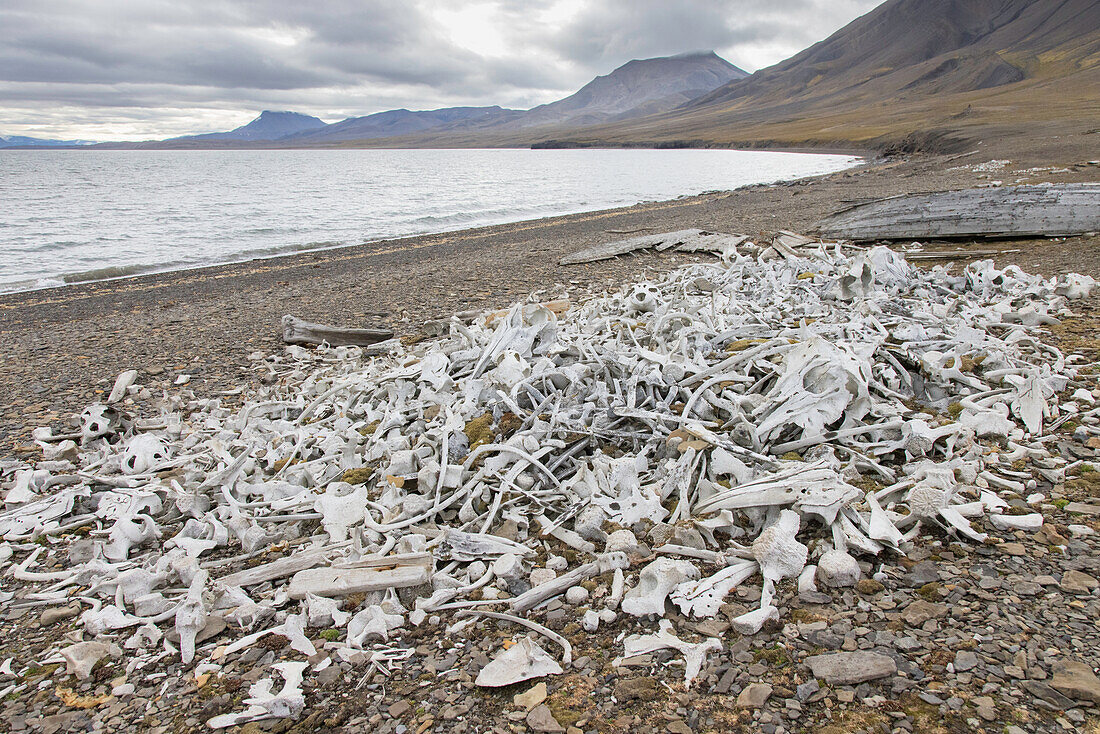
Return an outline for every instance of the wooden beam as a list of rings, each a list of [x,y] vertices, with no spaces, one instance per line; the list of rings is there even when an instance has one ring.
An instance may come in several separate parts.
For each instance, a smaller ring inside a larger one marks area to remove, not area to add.
[[[282,318],[283,338],[286,343],[311,346],[315,346],[324,343],[334,346],[368,346],[391,339],[395,335],[388,329],[343,328],[305,321],[288,314]]]
[[[982,237],[1072,236],[1100,230],[1100,184],[1059,184],[1058,185],[997,187],[892,197],[852,206],[828,216],[817,224],[817,231],[826,237],[858,241]]]

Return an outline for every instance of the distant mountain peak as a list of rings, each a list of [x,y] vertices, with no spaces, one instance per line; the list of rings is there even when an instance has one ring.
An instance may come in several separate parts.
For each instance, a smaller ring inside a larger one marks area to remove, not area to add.
[[[748,73],[725,60],[712,51],[696,51],[672,56],[631,60],[605,75],[598,76],[572,95],[556,102],[532,109],[520,123],[525,126],[549,124],[586,124],[594,122],[627,119],[672,109],[735,80],[747,77]]]
[[[263,110],[260,114],[253,122],[262,120],[283,119],[291,119],[313,121],[320,121],[319,118],[314,117],[297,112],[289,111]]]
[[[239,141],[244,142],[270,142],[289,136],[325,127],[326,123],[319,118],[292,111],[263,110],[260,115],[248,123],[227,132],[188,136],[173,139],[174,141],[221,142]]]

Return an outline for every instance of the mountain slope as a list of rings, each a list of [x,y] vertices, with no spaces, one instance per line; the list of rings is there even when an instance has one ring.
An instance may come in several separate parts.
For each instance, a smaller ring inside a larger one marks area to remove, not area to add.
[[[844,143],[884,148],[927,145],[958,149],[998,130],[1012,130],[1053,120],[1065,125],[1097,119],[1100,109],[1100,2],[1087,0],[890,0],[821,42],[779,64],[723,86],[670,113],[637,121],[579,131],[561,137],[571,144],[588,143],[698,141],[717,143],[819,144]]]
[[[549,124],[564,124],[581,125],[616,119],[628,119],[675,108],[729,82],[749,75],[745,72],[712,52],[630,61],[606,75],[597,77],[569,97],[531,109],[512,125],[527,127]]]
[[[366,116],[349,118],[317,130],[308,131],[287,138],[283,142],[290,144],[308,144],[379,138],[414,134],[451,125],[474,127],[497,124],[515,118],[521,112],[494,106],[490,107],[459,107],[425,111],[412,111],[405,109],[391,110]]]
[[[179,137],[170,140],[183,142],[260,141],[273,141],[294,134],[325,127],[326,123],[315,117],[288,111],[263,111],[259,116],[250,122],[231,131]]]
[[[920,90],[928,93],[973,91],[1023,80],[1028,59],[1100,29],[1100,6],[1093,0],[894,0],[883,4],[824,41],[744,81],[728,84],[693,102],[694,107],[751,96],[756,101],[824,98],[842,91],[854,99],[879,98],[884,90]]]

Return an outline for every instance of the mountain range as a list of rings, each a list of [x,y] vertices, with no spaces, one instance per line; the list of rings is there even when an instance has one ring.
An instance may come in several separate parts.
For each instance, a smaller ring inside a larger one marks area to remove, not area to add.
[[[39,147],[68,147],[83,146],[93,144],[94,141],[76,140],[65,140],[47,139],[23,136],[0,136],[0,148]]]
[[[1030,134],[1047,125],[1053,137],[1057,130],[1096,127],[1100,118],[1100,3],[1096,0],[889,0],[827,38],[784,61],[750,75],[710,52],[631,61],[561,100],[524,111],[499,107],[457,107],[426,111],[392,110],[327,124],[317,118],[290,112],[267,112],[233,131],[108,147],[176,148],[203,147],[564,147],[613,146],[843,147],[882,150],[961,150],[988,136]]]
[[[320,146],[415,135],[464,134],[537,128],[549,125],[577,127],[606,122],[625,120],[670,110],[736,79],[747,77],[745,72],[711,52],[631,61],[603,76],[598,76],[575,93],[563,99],[528,110],[507,109],[498,106],[478,107],[456,107],[425,111],[393,110],[347,119],[327,125],[317,118],[290,112],[264,112],[253,121],[232,131],[180,137],[164,141],[145,143],[140,147],[197,147],[211,144],[248,143],[274,143],[287,146]]]

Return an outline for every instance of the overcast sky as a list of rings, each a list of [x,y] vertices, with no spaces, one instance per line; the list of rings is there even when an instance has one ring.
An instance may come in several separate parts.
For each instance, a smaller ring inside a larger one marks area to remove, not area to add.
[[[0,13],[0,134],[106,140],[145,139],[230,129],[247,122],[263,109],[289,109],[319,116],[327,122],[394,108],[426,109],[460,105],[498,105],[523,109],[568,95],[591,79],[633,59],[712,49],[747,72],[769,66],[822,39],[878,4],[882,0],[47,0],[1,0]]]

